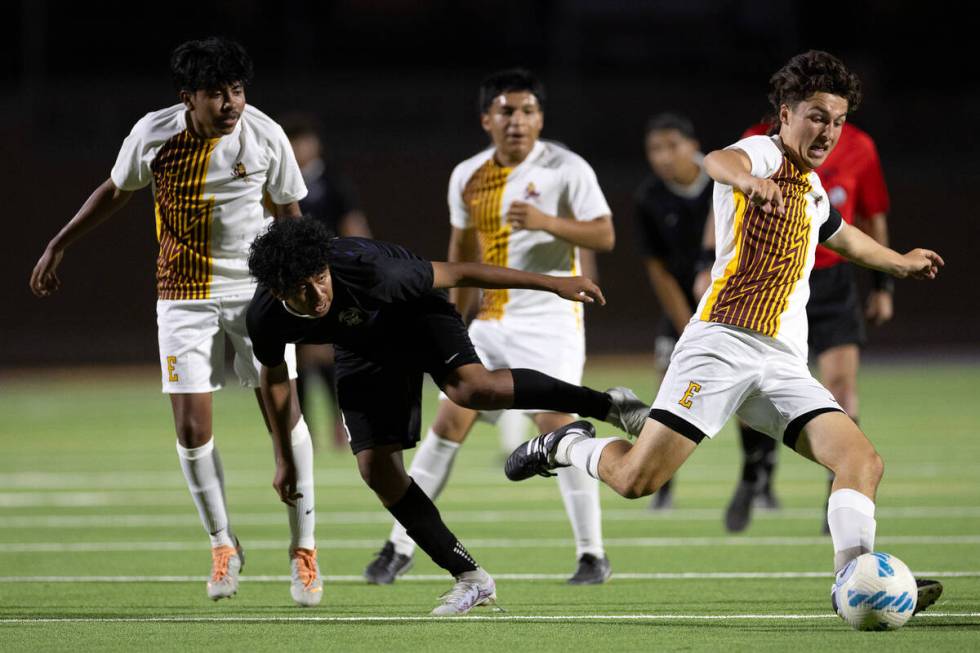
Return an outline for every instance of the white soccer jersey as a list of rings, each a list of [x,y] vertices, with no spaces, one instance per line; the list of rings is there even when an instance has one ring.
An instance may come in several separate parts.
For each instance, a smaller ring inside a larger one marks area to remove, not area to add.
[[[580,273],[578,248],[543,231],[512,230],[505,217],[511,203],[518,200],[532,203],[544,213],[572,220],[589,221],[611,213],[592,168],[579,156],[554,142],[538,141],[523,163],[511,168],[500,166],[494,159],[492,146],[455,167],[450,179],[448,198],[451,225],[461,229],[476,228],[485,263],[558,276],[572,276]],[[528,290],[485,290],[478,319],[497,320],[506,317],[569,316],[578,319],[581,315],[581,304],[562,299],[556,295]]]
[[[287,204],[305,197],[307,191],[288,140],[280,126],[259,110],[247,104],[233,133],[215,139],[198,138],[188,130],[185,106],[179,104],[143,116],[124,141],[110,176],[115,186],[129,192],[153,184],[157,235],[160,247],[157,263],[157,287],[160,300],[206,299],[247,293],[255,288],[247,268],[248,247],[270,218],[261,204],[265,193],[275,204]]]
[[[779,186],[784,200],[785,216],[765,213],[736,188],[715,182],[713,194],[716,243],[716,259],[712,269],[712,284],[701,300],[693,319],[720,323],[753,330],[781,341],[797,355],[806,358],[808,327],[805,308],[809,295],[809,275],[813,266],[816,244],[835,234],[840,225],[829,221],[831,204],[816,173],[803,174],[784,154],[778,137],[751,136],[727,148],[741,150],[751,159],[751,175],[771,179]]]

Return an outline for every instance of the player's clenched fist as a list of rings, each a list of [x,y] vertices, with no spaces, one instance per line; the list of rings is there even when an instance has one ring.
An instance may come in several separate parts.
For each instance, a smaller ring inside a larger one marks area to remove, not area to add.
[[[538,209],[535,205],[521,201],[514,201],[510,206],[505,216],[508,223],[515,231],[520,230],[541,230],[546,228],[549,216]]]
[[[38,261],[33,270],[30,280],[30,287],[34,294],[39,297],[44,297],[58,290],[60,286],[60,281],[56,272],[59,264],[63,256],[63,252],[49,249],[46,249]]]
[[[779,215],[784,215],[785,211],[783,197],[777,184],[770,179],[747,176],[744,182],[740,184],[740,188],[753,204],[759,207],[766,213],[775,213]]]

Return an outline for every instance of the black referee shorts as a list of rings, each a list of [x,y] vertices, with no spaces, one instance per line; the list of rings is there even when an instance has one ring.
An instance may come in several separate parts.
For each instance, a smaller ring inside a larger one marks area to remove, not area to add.
[[[407,314],[399,329],[396,346],[386,343],[374,351],[355,351],[336,345],[335,369],[338,404],[353,453],[385,445],[400,444],[403,449],[413,448],[420,439],[423,375],[428,372],[441,387],[448,373],[462,365],[481,362],[469,338],[465,324],[453,306],[441,298],[427,297],[417,301],[419,311]]]
[[[809,348],[814,355],[819,355],[825,351],[834,347],[853,344],[863,346],[866,340],[866,330],[853,271],[851,264],[842,262],[827,268],[813,269],[810,278],[810,296],[806,309],[809,326]]]

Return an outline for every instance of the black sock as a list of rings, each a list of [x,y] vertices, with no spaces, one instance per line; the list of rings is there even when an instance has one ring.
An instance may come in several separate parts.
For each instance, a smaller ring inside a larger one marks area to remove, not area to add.
[[[607,416],[612,405],[609,396],[605,393],[588,388],[567,383],[531,369],[512,369],[514,392],[514,402],[512,408],[519,409],[541,409],[564,413],[577,413],[583,417],[588,417],[604,420]]]
[[[463,546],[443,522],[436,506],[420,487],[413,481],[402,498],[388,509],[395,519],[405,527],[408,534],[433,561],[455,577],[465,572],[475,570],[478,566]]]
[[[775,462],[775,456],[776,444],[775,440],[745,424],[740,424],[740,432],[743,451],[743,460],[742,481],[758,485],[759,490],[767,489],[769,485],[769,478],[772,473]]]

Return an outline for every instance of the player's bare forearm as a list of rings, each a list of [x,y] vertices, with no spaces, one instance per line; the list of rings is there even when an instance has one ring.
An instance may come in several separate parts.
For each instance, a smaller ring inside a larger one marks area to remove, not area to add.
[[[661,260],[654,258],[648,258],[645,262],[650,283],[664,311],[677,333],[681,333],[690,319],[693,312],[685,295],[676,279],[666,268]]]
[[[284,362],[280,365],[272,368],[263,365],[260,374],[260,392],[266,411],[272,433],[273,445],[276,457],[287,457],[290,461],[292,457],[290,440],[291,424],[292,389],[288,375],[288,368]]]
[[[517,200],[511,203],[505,217],[512,230],[544,231],[571,244],[598,251],[611,251],[615,244],[615,233],[610,215],[599,216],[590,220],[578,220],[563,218],[545,213],[531,203]]]
[[[462,229],[452,226],[448,251],[448,262],[480,262],[480,246],[476,229]],[[464,288],[454,287],[449,289],[451,303],[455,305],[459,313],[466,319],[469,315],[478,301],[479,289],[475,288]]]
[[[562,277],[545,275],[502,267],[469,262],[433,262],[433,288],[473,287],[487,289],[527,289],[551,292],[571,301],[605,304],[604,296],[597,285],[586,277]]]
[[[747,155],[738,149],[714,150],[706,155],[703,162],[705,170],[712,179],[722,184],[740,188],[751,178],[751,162]]]
[[[859,229],[845,223],[836,234],[822,244],[852,261],[866,267],[885,272],[898,278],[910,277],[924,279],[933,279],[944,264],[943,259],[934,251],[920,248],[914,249],[904,255],[880,244]]]
[[[293,392],[286,363],[271,368],[263,365],[260,374],[260,392],[271,432],[276,463],[276,469],[272,485],[281,500],[289,505],[295,505],[295,499],[300,497],[296,490],[296,472],[291,443]]]
[[[60,286],[57,270],[66,248],[114,214],[128,202],[133,193],[119,189],[108,179],[95,189],[72,218],[50,241],[33,269],[30,281],[30,287],[37,296],[46,296],[57,290]]]
[[[754,204],[766,212],[781,215],[785,212],[782,194],[778,186],[770,179],[757,178],[751,175],[751,161],[747,154],[738,149],[727,149],[710,152],[704,159],[704,169],[712,179],[722,184],[730,186],[742,192]]]
[[[886,213],[878,213],[868,218],[859,218],[855,221],[855,225],[881,245],[889,247],[888,225]]]
[[[552,216],[548,216],[547,226],[543,230],[560,239],[577,246],[600,252],[607,252],[613,250],[615,243],[615,233],[611,217],[607,215],[586,221],[580,221]]]

